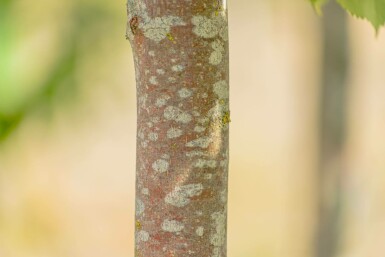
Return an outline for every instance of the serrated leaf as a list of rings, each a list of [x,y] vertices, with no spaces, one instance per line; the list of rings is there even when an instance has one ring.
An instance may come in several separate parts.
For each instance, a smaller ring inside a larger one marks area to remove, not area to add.
[[[337,0],[340,5],[350,13],[354,16],[361,18],[366,19],[371,22],[377,32],[381,26],[385,24],[385,0]]]
[[[320,15],[322,14],[322,6],[328,2],[330,0],[310,0],[310,1],[312,4],[317,13]]]

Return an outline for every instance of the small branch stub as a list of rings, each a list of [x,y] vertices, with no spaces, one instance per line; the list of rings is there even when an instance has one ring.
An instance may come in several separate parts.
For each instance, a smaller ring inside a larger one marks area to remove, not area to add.
[[[139,25],[139,20],[137,16],[134,16],[134,18],[133,16],[129,22],[129,25],[132,33],[135,35],[136,35]]]

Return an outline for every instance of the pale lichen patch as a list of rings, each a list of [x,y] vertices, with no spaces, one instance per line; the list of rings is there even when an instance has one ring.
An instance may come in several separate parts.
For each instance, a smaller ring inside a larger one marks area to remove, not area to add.
[[[188,123],[192,120],[192,116],[186,112],[181,110],[180,108],[172,106],[169,106],[165,108],[164,113],[164,117],[168,120],[174,120],[174,121],[186,124]]]
[[[144,140],[145,136],[143,130],[144,129],[139,129],[138,132],[138,137],[143,140]]]
[[[147,15],[144,22],[140,24],[139,29],[140,27],[143,31],[145,36],[150,39],[156,41],[154,42],[159,42],[167,37],[168,34],[170,34],[171,28],[173,26],[183,26],[187,24],[179,17],[173,16],[169,16],[150,18]]]
[[[150,118],[151,122],[155,123],[159,123],[160,122],[160,118],[156,116]]]
[[[216,82],[213,86],[213,90],[216,95],[217,95],[219,99],[228,99],[229,97],[229,92],[228,83],[224,80],[223,80]]]
[[[193,109],[192,113],[195,117],[199,117],[201,115],[198,111],[194,110]]]
[[[209,59],[209,63],[213,65],[217,65],[221,63],[223,58],[223,55],[225,51],[224,44],[219,40],[215,40],[211,45],[213,51],[210,56]]]
[[[187,143],[186,144],[187,147],[194,147],[207,148],[210,144],[212,141],[210,137],[202,137],[191,141]]]
[[[207,129],[205,127],[201,126],[195,126],[194,131],[198,133],[201,133],[205,131]]]
[[[164,220],[161,226],[164,231],[175,233],[176,232],[180,232],[184,227],[183,223],[179,222],[180,221],[165,219],[167,220]]]
[[[168,80],[169,82],[173,83],[177,81],[175,77],[169,77]]]
[[[191,200],[189,199],[192,197],[197,196],[201,194],[203,190],[203,185],[201,184],[188,184],[190,185],[178,186],[170,193],[165,197],[165,202],[169,204],[177,207],[181,207],[185,206],[189,204]]]
[[[158,83],[156,76],[151,76],[149,80],[149,82],[153,85],[157,85]]]
[[[154,132],[150,132],[148,135],[149,140],[152,141],[157,141],[158,139],[158,134]]]
[[[226,16],[220,15],[217,16],[213,14],[211,18],[204,16],[197,15],[199,16],[194,16],[191,21],[194,26],[193,31],[197,36],[205,38],[213,38],[217,36],[217,35],[222,36],[223,40],[227,40],[227,23]]]
[[[142,141],[141,144],[142,147],[145,148],[148,146],[148,141]]]
[[[221,201],[224,203],[228,202],[227,201],[227,190],[223,190],[222,192],[221,190],[220,197]]]
[[[166,72],[162,69],[157,69],[156,72],[160,75],[164,75],[165,73]]]
[[[203,215],[203,212],[201,211],[196,211],[196,215],[201,216]]]
[[[152,165],[152,167],[154,171],[162,173],[168,171],[169,165],[169,164],[166,160],[162,159],[159,159],[155,161]]]
[[[148,232],[143,230],[142,230],[138,232],[137,235],[139,241],[143,241],[144,242],[148,241],[150,237]]]
[[[144,195],[149,195],[149,189],[147,188],[142,188],[141,193]]]
[[[219,32],[219,36],[223,39],[221,40],[228,41],[228,28],[227,23],[226,21],[226,26],[224,26]]]
[[[149,240],[150,237],[148,232],[147,231],[143,231],[143,230],[139,232],[138,235],[138,239],[145,242]]]
[[[180,72],[184,70],[184,66],[179,64],[177,65],[172,66],[172,71],[176,72]]]
[[[171,98],[167,95],[163,95],[157,99],[156,100],[155,104],[157,107],[161,107],[165,105],[166,105],[167,101]]]
[[[210,123],[209,122],[209,118],[207,117],[203,117],[198,119],[198,123],[202,124],[203,125]]]
[[[148,95],[146,94],[143,95],[138,98],[138,103],[139,107],[145,109],[146,107],[146,106]]]
[[[211,160],[199,159],[194,163],[194,167],[199,168],[216,168],[217,164],[216,160]]]
[[[200,226],[196,229],[196,234],[201,237],[202,235],[203,237],[204,231],[204,227]]]
[[[212,118],[210,119],[216,123],[221,123],[221,119],[224,114],[228,111],[228,107],[217,102],[208,112],[207,115]]]
[[[209,155],[205,152],[199,151],[192,151],[190,152],[186,152],[186,156],[189,157],[203,156],[207,156]]]
[[[192,91],[186,88],[183,88],[178,91],[179,97],[183,98],[187,98],[191,96],[192,95]]]
[[[144,211],[145,210],[145,206],[143,202],[144,201],[142,201],[139,199],[137,199],[136,202],[136,214],[137,216],[141,215]]]
[[[170,127],[172,128],[168,129],[167,133],[167,137],[171,139],[173,138],[177,138],[181,136],[182,134],[183,136],[183,131],[181,129]]]
[[[210,238],[210,243],[214,246],[213,253],[212,257],[220,257],[220,250],[223,245],[224,245],[226,238],[226,216],[224,212],[216,212],[211,215],[211,217],[214,221],[215,227],[215,233],[212,234]]]

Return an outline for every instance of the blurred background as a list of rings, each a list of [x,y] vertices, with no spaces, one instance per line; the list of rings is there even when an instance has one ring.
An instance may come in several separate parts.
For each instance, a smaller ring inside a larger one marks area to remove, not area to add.
[[[349,17],[334,3],[327,5],[322,18],[317,15],[307,1],[263,0],[238,0],[229,2],[231,76],[231,131],[228,245],[228,257],[383,257],[385,249],[385,84],[383,68],[385,64],[385,33],[381,30],[377,37],[368,22]],[[124,1],[79,0],[55,1],[0,0],[0,257],[133,257],[136,109],[134,72],[131,49],[125,38],[126,11]]]

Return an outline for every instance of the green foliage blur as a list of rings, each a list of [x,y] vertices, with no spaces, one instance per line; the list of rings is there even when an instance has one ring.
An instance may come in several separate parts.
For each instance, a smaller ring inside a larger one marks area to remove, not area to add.
[[[373,26],[378,33],[379,28],[385,24],[385,1],[383,0],[337,0],[338,3],[348,12],[354,16],[364,19],[368,20]],[[314,6],[319,13],[322,6],[330,0],[309,0]]]
[[[124,1],[113,4],[107,4],[103,1],[67,1],[59,3],[44,0],[37,2],[18,0],[0,0],[0,143],[12,135],[29,116],[37,116],[47,122],[52,116],[52,110],[58,106],[68,109],[73,108],[79,101],[81,88],[90,87],[96,76],[87,83],[82,83],[81,74],[87,68],[91,69],[90,63],[96,64],[94,53],[103,52],[105,42],[109,40],[107,31],[115,32],[116,28],[121,29],[120,36],[124,43]]]

